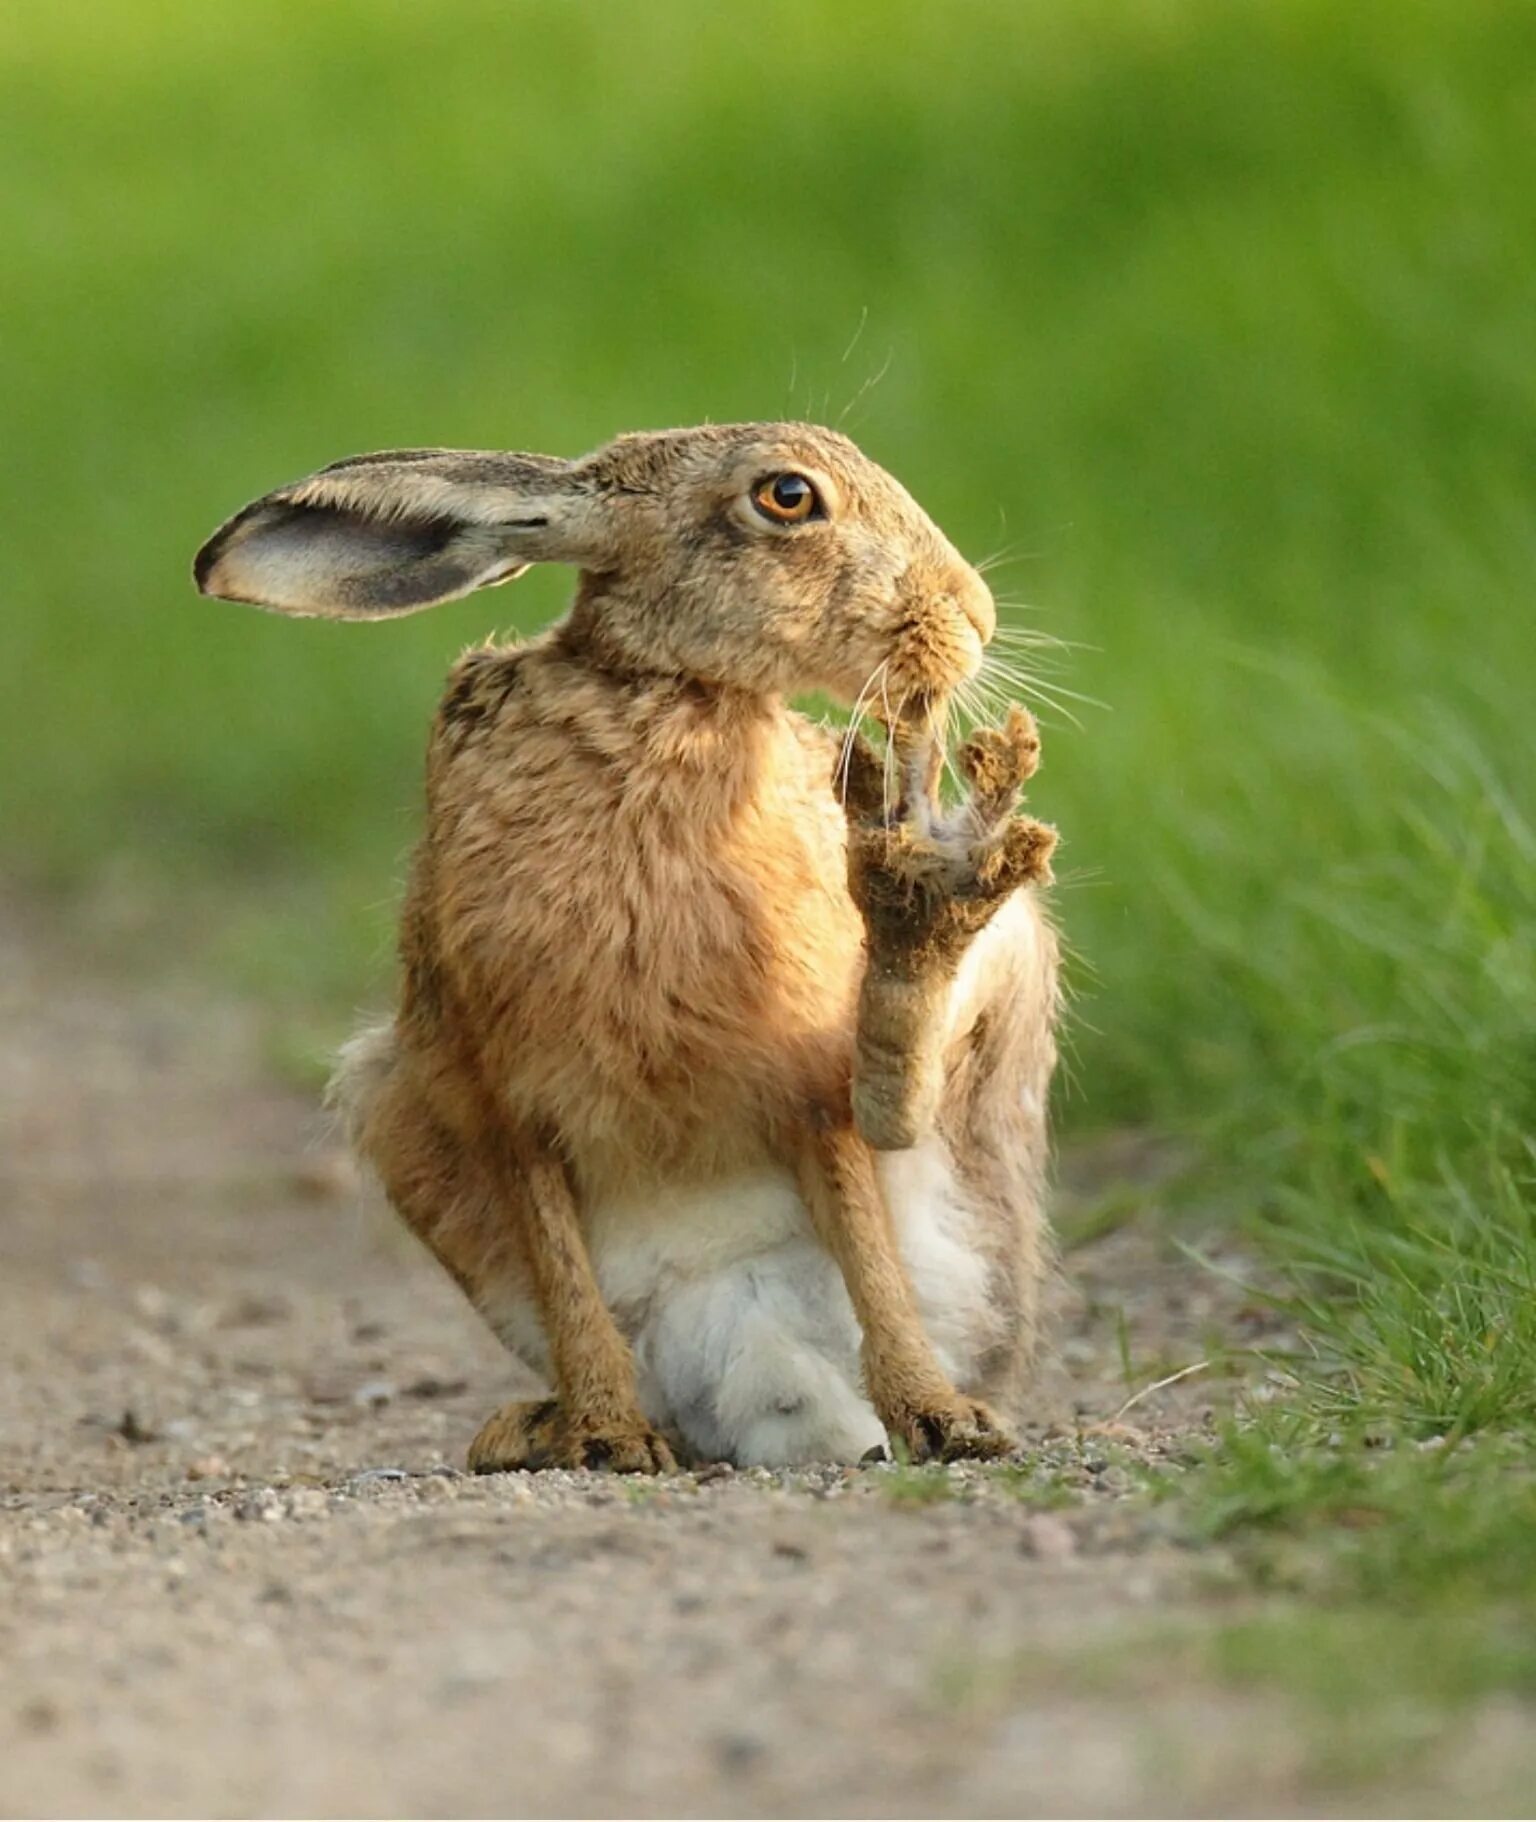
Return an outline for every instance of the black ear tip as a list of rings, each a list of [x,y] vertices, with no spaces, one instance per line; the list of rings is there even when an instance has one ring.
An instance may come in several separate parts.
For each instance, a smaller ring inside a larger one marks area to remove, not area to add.
[[[221,599],[236,598],[224,595],[218,584],[217,570],[236,535],[253,519],[264,512],[270,513],[274,495],[249,503],[223,522],[200,547],[193,561],[192,572],[195,585],[201,594]]]
[[[205,542],[195,555],[192,568],[193,579],[199,593],[206,595],[211,593],[210,582],[225,541],[221,531]]]

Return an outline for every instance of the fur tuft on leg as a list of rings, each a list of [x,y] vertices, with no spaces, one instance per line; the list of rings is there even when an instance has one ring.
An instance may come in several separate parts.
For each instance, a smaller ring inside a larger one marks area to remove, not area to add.
[[[376,1102],[395,1065],[397,1053],[396,1031],[392,1021],[363,1029],[342,1046],[324,1095],[325,1107],[340,1119],[350,1145],[361,1154],[362,1136]]]

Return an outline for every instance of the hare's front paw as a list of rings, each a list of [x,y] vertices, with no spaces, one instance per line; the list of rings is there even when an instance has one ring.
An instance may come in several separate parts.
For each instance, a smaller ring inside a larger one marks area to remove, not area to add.
[[[675,1473],[676,1463],[668,1443],[637,1414],[632,1418],[571,1422],[556,1400],[509,1404],[488,1419],[470,1445],[467,1466],[474,1473],[555,1468],[602,1469],[618,1473]]]
[[[893,1442],[902,1444],[913,1462],[951,1462],[963,1459],[995,1459],[1015,1448],[1015,1439],[995,1413],[983,1402],[956,1393],[940,1398],[931,1398],[892,1414],[885,1420]]]

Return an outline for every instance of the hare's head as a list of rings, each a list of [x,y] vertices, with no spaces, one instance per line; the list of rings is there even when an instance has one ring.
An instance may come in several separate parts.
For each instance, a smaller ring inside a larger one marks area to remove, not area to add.
[[[260,499],[230,520],[199,553],[194,574],[204,593],[296,614],[369,620],[407,613],[513,577],[535,562],[570,562],[582,572],[571,630],[609,664],[768,691],[826,690],[845,699],[877,686],[876,711],[896,714],[942,696],[975,673],[995,625],[987,586],[903,488],[840,433],[801,424],[753,424],[629,435],[577,461],[513,454],[408,449],[352,458]]]

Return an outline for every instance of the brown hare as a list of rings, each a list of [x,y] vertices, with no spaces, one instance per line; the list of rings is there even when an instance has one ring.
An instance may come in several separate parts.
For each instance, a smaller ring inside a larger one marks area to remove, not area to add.
[[[581,572],[569,616],[530,643],[470,650],[453,669],[430,737],[427,823],[403,909],[399,1011],[345,1048],[335,1086],[356,1144],[398,1210],[512,1352],[546,1379],[554,1396],[494,1414],[469,1448],[483,1471],[555,1465],[665,1471],[679,1454],[746,1465],[859,1460],[891,1439],[917,1459],[996,1455],[1011,1445],[1003,1419],[1031,1355],[1044,1240],[1041,1200],[1057,989],[1056,945],[1033,886],[1047,879],[1054,832],[1016,811],[1039,744],[1023,710],[959,746],[964,802],[947,805],[939,788],[945,702],[979,668],[996,623],[989,589],[900,485],[839,433],[785,422],[624,435],[585,459],[421,449],[354,457],[261,498],[222,526],[197,557],[203,592],[296,615],[366,620],[411,612],[556,561]],[[785,704],[810,690],[872,709],[888,730],[884,753],[825,729]]]

